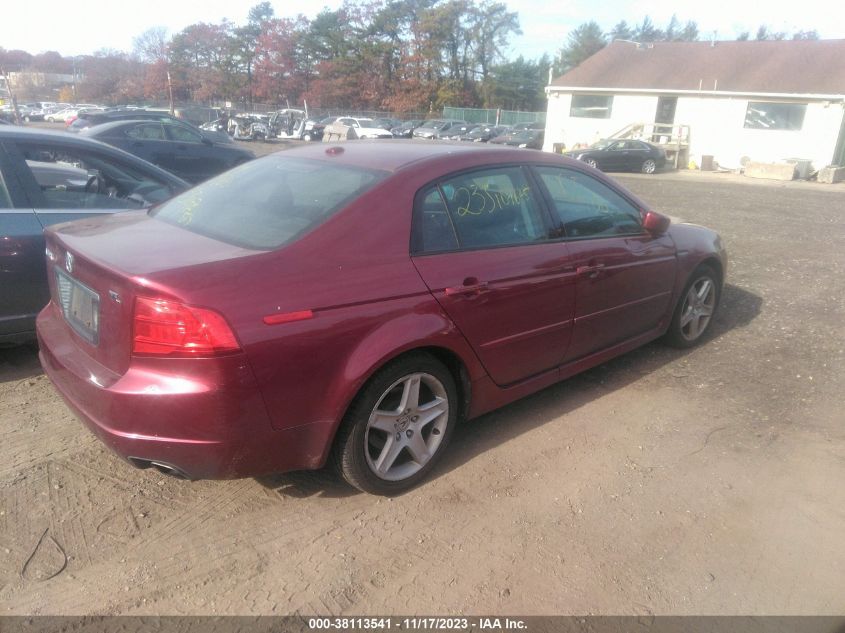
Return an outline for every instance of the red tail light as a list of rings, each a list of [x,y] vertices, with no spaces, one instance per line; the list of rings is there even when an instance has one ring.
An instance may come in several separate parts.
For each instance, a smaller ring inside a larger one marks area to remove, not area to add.
[[[240,347],[230,327],[219,313],[212,310],[188,306],[172,300],[138,297],[135,302],[133,320],[133,336],[132,353],[141,355],[190,357],[220,355],[239,351]]]

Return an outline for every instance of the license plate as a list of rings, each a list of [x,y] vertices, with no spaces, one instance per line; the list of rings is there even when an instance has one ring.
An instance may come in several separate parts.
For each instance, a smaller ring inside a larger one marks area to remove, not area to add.
[[[94,345],[98,345],[99,315],[99,294],[57,268],[55,270],[59,302],[65,319],[72,328],[81,336]]]

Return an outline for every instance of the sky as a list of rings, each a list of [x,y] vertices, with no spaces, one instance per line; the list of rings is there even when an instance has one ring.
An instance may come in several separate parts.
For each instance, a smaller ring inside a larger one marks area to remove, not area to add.
[[[512,38],[508,59],[522,55],[532,60],[546,53],[553,55],[561,48],[568,32],[586,21],[596,20],[606,31],[622,19],[635,24],[648,14],[658,26],[664,26],[674,13],[682,23],[694,19],[698,24],[702,39],[733,39],[739,33],[746,30],[754,34],[762,22],[775,31],[817,30],[822,38],[845,38],[845,3],[841,0],[817,0],[806,4],[792,0],[771,0],[764,2],[701,0],[505,0],[510,9],[519,13],[523,35]],[[250,7],[261,0],[204,0],[196,3],[183,0],[147,0],[143,3],[95,0],[74,0],[69,4],[64,0],[42,0],[34,6],[21,0],[4,3],[0,23],[0,48],[21,49],[34,54],[53,49],[66,56],[87,54],[103,48],[131,51],[133,38],[153,26],[165,26],[172,35],[191,23],[202,22],[218,23],[225,18],[237,24],[244,23]],[[329,0],[301,3],[272,0],[277,16],[291,16],[301,12],[311,18],[324,6],[334,9],[341,4],[340,0]]]

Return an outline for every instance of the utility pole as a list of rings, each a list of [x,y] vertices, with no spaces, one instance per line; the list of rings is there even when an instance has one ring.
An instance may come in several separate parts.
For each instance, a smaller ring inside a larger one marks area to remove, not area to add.
[[[12,87],[10,79],[5,69],[0,69],[0,71],[5,79],[6,87],[9,93],[12,103],[13,110],[15,118],[16,125],[22,125],[22,122],[20,114],[16,97]]]
[[[172,117],[175,111],[174,105],[172,84],[170,70],[169,72],[169,68],[166,73],[169,97],[169,112]]]

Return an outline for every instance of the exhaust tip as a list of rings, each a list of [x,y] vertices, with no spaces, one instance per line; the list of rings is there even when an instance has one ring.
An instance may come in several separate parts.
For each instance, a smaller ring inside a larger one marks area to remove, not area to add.
[[[186,480],[190,480],[190,477],[183,471],[177,467],[164,462],[134,457],[129,457],[128,459],[136,468],[143,469],[153,468],[159,472],[165,475],[171,476],[178,479]]]

